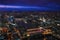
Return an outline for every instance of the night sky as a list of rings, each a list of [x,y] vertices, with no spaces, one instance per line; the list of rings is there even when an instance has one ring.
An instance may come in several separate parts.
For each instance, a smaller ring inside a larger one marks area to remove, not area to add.
[[[48,8],[52,10],[60,10],[60,0],[0,0],[0,5],[9,5],[22,6],[33,6],[40,7],[44,7]]]

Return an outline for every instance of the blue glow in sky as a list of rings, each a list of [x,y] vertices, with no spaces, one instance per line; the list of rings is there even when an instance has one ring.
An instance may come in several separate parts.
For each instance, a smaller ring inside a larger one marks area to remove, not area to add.
[[[22,10],[29,11],[37,11],[35,10],[40,11],[45,11],[43,10],[48,11],[59,11],[60,9],[57,7],[49,7],[51,8],[47,7],[43,7],[33,6],[18,6],[6,5],[0,5],[0,10],[17,10],[24,11]],[[57,10],[57,8],[58,8],[58,9]]]
[[[0,10],[38,10],[43,11],[41,10],[49,11],[47,10],[52,11],[60,11],[60,0],[0,0]]]
[[[28,6],[17,6],[5,5],[0,5],[0,8],[38,8],[40,7]]]

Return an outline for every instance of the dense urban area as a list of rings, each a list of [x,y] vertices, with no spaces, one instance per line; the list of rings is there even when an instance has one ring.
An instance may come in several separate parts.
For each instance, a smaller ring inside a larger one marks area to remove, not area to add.
[[[24,12],[10,11],[1,11],[0,14],[0,40],[60,40],[60,12],[33,12],[35,11],[29,12]]]

